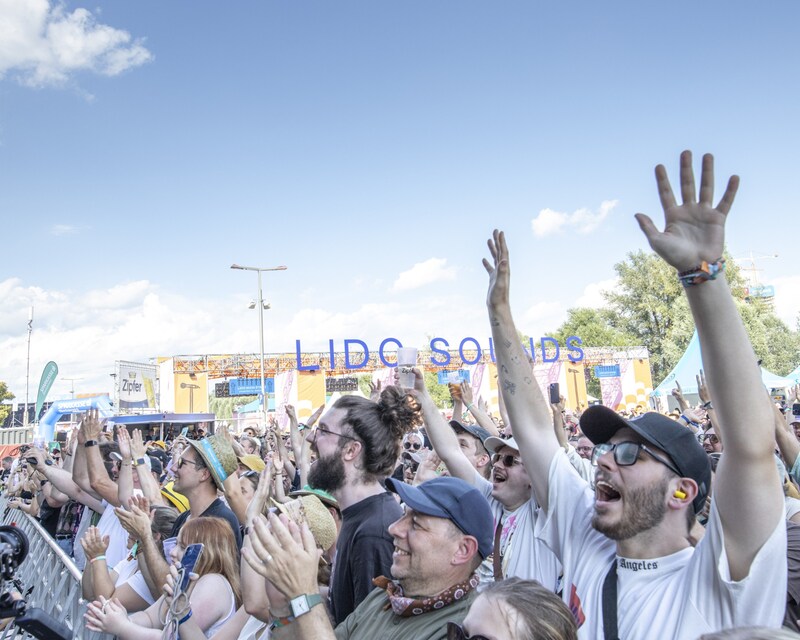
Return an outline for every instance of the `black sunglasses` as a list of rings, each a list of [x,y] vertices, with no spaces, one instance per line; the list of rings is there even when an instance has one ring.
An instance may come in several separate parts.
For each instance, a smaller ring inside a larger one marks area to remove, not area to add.
[[[420,450],[423,444],[419,443],[412,443],[408,441],[404,443],[403,442],[403,447],[406,451],[412,448],[415,450]]]
[[[195,466],[196,468],[198,467],[202,467],[203,465],[202,463],[195,461],[189,460],[184,458],[180,458],[177,463],[177,468],[180,469],[186,464],[191,464]]]
[[[503,467],[510,468],[517,464],[521,464],[521,459],[511,454],[502,454],[496,453],[492,455],[491,460],[492,464],[496,464],[498,461],[502,461]]]
[[[592,455],[592,463],[596,465],[599,457],[609,452],[613,452],[615,463],[619,466],[630,466],[636,463],[639,458],[640,451],[643,451],[668,468],[674,473],[680,477],[683,475],[671,462],[655,453],[645,445],[635,442],[627,441],[614,444],[608,443],[599,444],[594,447]]]
[[[485,635],[467,635],[462,626],[454,622],[447,622],[447,633],[446,640],[489,640]]]

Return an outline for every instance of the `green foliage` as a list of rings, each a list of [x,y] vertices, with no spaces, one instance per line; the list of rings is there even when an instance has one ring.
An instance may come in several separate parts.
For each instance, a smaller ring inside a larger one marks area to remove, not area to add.
[[[648,348],[654,383],[660,382],[683,355],[694,331],[694,324],[682,286],[678,281],[674,269],[654,254],[640,251],[628,254],[627,259],[614,266],[620,281],[615,289],[605,294],[608,305],[606,309],[577,308],[569,310],[567,320],[551,335],[562,343],[570,335],[581,336],[585,346],[625,346],[642,345]],[[794,369],[800,361],[800,332],[792,330],[778,318],[770,307],[759,299],[746,300],[746,282],[735,262],[727,255],[726,276],[756,353],[765,368],[779,375],[784,375]],[[587,390],[594,396],[594,381],[589,379]]]
[[[9,391],[6,383],[0,380],[0,403],[6,400],[11,400],[15,398],[14,394]],[[0,404],[0,423],[3,423],[10,412],[12,408],[10,405]]]
[[[591,347],[619,346],[639,346],[636,338],[617,329],[611,325],[611,313],[606,309],[597,309],[585,307],[579,307],[568,310],[567,320],[553,333],[547,335],[556,339],[561,345],[565,344],[568,337],[573,336],[579,336],[583,342],[582,346]]]

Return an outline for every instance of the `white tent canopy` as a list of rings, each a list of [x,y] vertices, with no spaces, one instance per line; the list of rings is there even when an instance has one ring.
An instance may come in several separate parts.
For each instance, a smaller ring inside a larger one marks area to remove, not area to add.
[[[654,390],[652,395],[658,397],[670,396],[672,389],[676,388],[676,380],[680,385],[685,396],[697,395],[698,391],[696,377],[703,367],[701,352],[698,336],[695,331],[685,352],[673,369]],[[793,375],[800,377],[800,367],[787,377],[778,376],[761,367],[762,381],[767,389],[784,389],[796,384]]]

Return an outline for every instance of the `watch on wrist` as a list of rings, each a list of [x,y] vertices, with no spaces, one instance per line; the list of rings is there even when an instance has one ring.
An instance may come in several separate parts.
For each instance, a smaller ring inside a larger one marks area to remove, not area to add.
[[[147,464],[144,457],[136,458],[133,462],[133,466],[136,467]]]
[[[316,594],[303,594],[290,600],[290,609],[291,607],[293,617],[296,618],[307,613],[315,606],[322,603],[322,596],[317,592]]]
[[[98,445],[98,441],[94,439],[89,439],[91,440],[87,440],[84,444],[84,447],[87,448]]]

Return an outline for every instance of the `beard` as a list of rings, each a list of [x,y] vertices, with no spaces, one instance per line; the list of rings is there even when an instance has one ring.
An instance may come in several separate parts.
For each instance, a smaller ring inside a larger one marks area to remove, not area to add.
[[[308,477],[308,483],[313,487],[331,493],[335,492],[344,486],[346,479],[345,469],[343,461],[338,453],[326,458],[319,457],[317,461],[311,466]]]
[[[602,519],[599,514],[595,513],[592,519],[592,527],[614,541],[627,540],[639,534],[660,524],[667,512],[667,507],[664,503],[664,496],[668,489],[669,481],[665,478],[661,481],[647,487],[641,487],[629,490],[625,493],[623,511],[618,522],[607,522]]]

